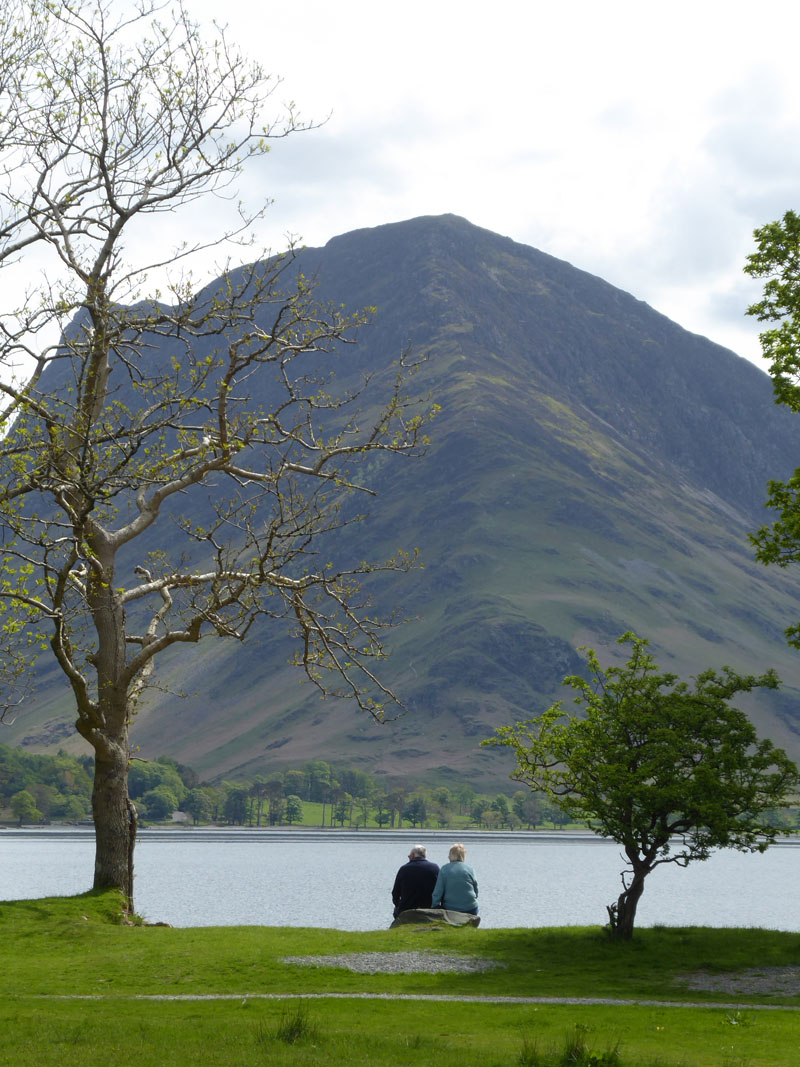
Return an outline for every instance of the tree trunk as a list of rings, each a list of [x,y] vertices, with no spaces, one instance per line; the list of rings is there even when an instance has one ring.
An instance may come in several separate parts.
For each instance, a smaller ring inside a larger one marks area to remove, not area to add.
[[[632,938],[637,907],[644,888],[644,879],[649,872],[649,868],[635,869],[630,884],[620,895],[615,903],[607,907],[611,937],[617,939],[628,940]]]
[[[92,798],[92,805],[96,842],[94,889],[119,888],[125,896],[128,909],[133,911],[133,857],[137,827],[136,811],[128,795],[128,769],[129,759],[127,736],[115,741],[107,739],[105,744],[95,750],[95,769]]]
[[[114,581],[115,547],[99,527],[91,526],[86,535],[95,563],[87,580],[89,604],[97,636],[97,649],[91,659],[97,673],[97,704],[89,714],[79,718],[78,729],[93,745],[95,752],[95,770],[92,799],[96,844],[94,888],[118,888],[123,892],[128,910],[133,911],[133,858],[137,825],[136,811],[128,795],[129,749],[129,681],[125,677],[126,665],[125,615]]]

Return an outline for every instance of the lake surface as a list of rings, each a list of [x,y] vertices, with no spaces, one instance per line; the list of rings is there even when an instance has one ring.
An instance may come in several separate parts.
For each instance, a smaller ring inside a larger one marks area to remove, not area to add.
[[[147,920],[187,926],[264,924],[362,930],[385,928],[391,921],[391,890],[396,870],[406,859],[411,844],[419,840],[427,845],[428,857],[441,865],[454,838],[451,833],[227,830],[144,830],[136,847],[135,907]],[[482,925],[496,927],[606,924],[606,907],[620,892],[620,873],[624,866],[618,846],[590,835],[534,833],[488,834],[460,833],[479,883]],[[800,881],[800,842],[774,844],[764,855],[722,851],[683,870],[668,864],[649,875],[637,915],[638,925],[758,926],[800,932],[797,888]],[[79,893],[91,886],[95,844],[91,829],[0,830],[0,901]]]

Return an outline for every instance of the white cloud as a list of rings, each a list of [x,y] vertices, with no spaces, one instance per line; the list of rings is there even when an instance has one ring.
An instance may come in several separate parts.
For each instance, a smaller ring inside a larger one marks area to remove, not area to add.
[[[628,290],[687,327],[758,359],[757,326],[743,316],[755,294],[741,273],[754,228],[800,205],[800,81],[796,73],[796,43],[800,35],[800,7],[795,0],[763,0],[757,10],[739,0],[676,0],[666,7],[633,0],[576,0],[556,6],[548,1],[410,0],[400,7],[367,0],[298,0],[284,5],[238,0],[221,10],[232,36],[269,70],[284,76],[271,104],[293,99],[305,117],[329,120],[322,128],[277,142],[271,154],[247,176],[242,190],[247,198],[275,198],[257,237],[262,247],[281,248],[288,233],[317,246],[340,232],[421,215],[451,212],[568,260]],[[204,21],[221,15],[216,0],[188,0],[192,13]],[[201,234],[215,222],[206,208],[190,217],[192,232]],[[186,224],[176,218],[173,236]]]

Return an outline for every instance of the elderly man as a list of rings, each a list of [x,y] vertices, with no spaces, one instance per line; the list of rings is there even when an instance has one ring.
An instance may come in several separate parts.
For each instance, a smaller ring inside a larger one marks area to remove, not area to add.
[[[392,898],[394,905],[393,915],[396,918],[400,912],[411,909],[430,908],[433,890],[439,871],[438,865],[426,859],[426,846],[417,844],[410,851],[407,863],[400,867],[397,873],[392,891]]]

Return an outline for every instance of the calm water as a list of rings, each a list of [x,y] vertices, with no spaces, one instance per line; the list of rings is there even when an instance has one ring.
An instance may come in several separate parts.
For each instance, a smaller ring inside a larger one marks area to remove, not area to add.
[[[147,919],[182,926],[259,924],[322,927],[355,930],[380,929],[392,921],[390,892],[397,867],[405,860],[411,843],[419,839],[427,844],[429,859],[445,863],[453,835],[439,833],[343,833],[235,830],[147,831],[141,833],[136,852],[135,909]],[[619,847],[591,836],[461,833],[479,882],[482,923],[493,927],[605,924],[605,906],[618,896],[622,866]],[[650,875],[638,912],[639,925],[759,926],[800,932],[797,886],[800,882],[800,844],[773,845],[764,855],[721,852],[684,870],[666,866]],[[91,830],[0,830],[0,900],[80,893],[91,885],[94,851]]]

